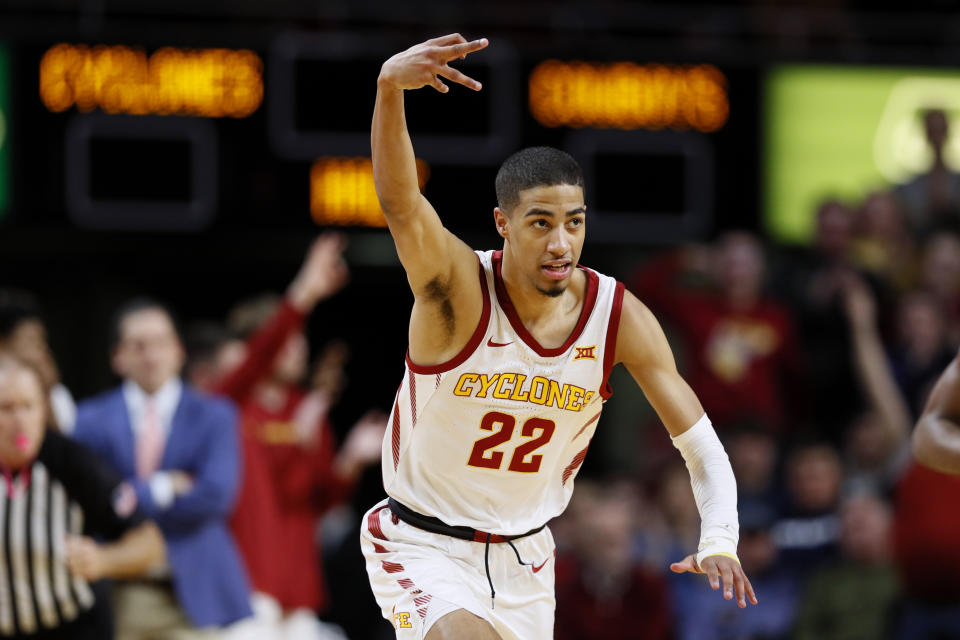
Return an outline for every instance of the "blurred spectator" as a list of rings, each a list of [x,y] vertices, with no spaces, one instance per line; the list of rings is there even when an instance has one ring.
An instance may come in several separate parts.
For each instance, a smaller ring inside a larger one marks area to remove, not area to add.
[[[740,512],[740,537],[738,555],[745,572],[749,577],[760,602],[759,606],[739,610],[735,600],[720,599],[706,581],[683,580],[681,576],[672,576],[670,582],[676,627],[675,640],[774,640],[787,638],[792,627],[799,590],[799,581],[793,569],[780,563],[770,527],[773,522],[773,514],[763,509],[754,509]]]
[[[900,298],[897,305],[896,340],[891,351],[890,358],[897,382],[908,403],[910,413],[914,418],[919,416],[930,390],[942,371],[953,358],[954,348],[949,339],[947,321],[943,308],[935,296],[925,291],[918,290],[909,292]]]
[[[197,321],[187,326],[184,339],[186,355],[186,361],[183,375],[190,385],[202,390],[211,390],[225,372],[234,368],[245,358],[245,350],[242,341],[231,338],[226,329],[218,323],[210,321]]]
[[[783,495],[777,483],[778,443],[772,434],[755,425],[746,424],[736,428],[726,439],[725,444],[737,483],[738,499],[738,507],[741,511],[755,509],[762,509],[774,514],[780,513],[783,509]]]
[[[886,495],[893,487],[909,461],[909,431],[912,420],[906,400],[898,387],[879,333],[876,303],[870,290],[860,278],[850,274],[845,280],[843,295],[845,310],[853,339],[852,359],[856,376],[866,403],[866,409],[849,425],[845,440],[846,483],[848,490],[866,490]]]
[[[895,637],[899,640],[925,640],[929,638],[960,638],[960,557],[960,509],[955,508],[960,494],[960,476],[941,473],[919,465],[912,465],[900,483],[897,492],[894,528],[895,559],[904,596]]]
[[[947,333],[951,345],[960,345],[960,236],[953,233],[942,232],[933,235],[927,240],[923,248],[919,286],[931,293],[936,298],[947,318]]]
[[[122,482],[93,453],[45,425],[49,417],[41,374],[31,365],[14,356],[0,352],[0,468],[3,474],[0,508],[7,522],[0,528],[0,565],[4,566],[0,594],[0,637],[45,640],[108,640],[113,638],[113,627],[103,585],[92,584],[104,578],[135,577],[163,562],[164,544],[154,524],[145,522],[130,487]],[[110,542],[94,542],[92,535]]]
[[[945,112],[941,109],[929,109],[923,115],[924,130],[931,153],[932,161],[928,171],[897,187],[897,194],[903,202],[914,231],[924,234],[936,227],[948,226],[956,228],[960,211],[960,176],[947,165],[944,153],[949,136],[949,121]]]
[[[0,348],[7,349],[34,367],[42,377],[44,388],[49,390],[49,400],[54,424],[61,432],[68,433],[72,430],[76,416],[76,406],[72,393],[60,382],[60,373],[48,343],[46,329],[40,313],[39,306],[33,296],[25,292],[10,290],[0,290]]]
[[[642,526],[637,532],[634,540],[635,553],[647,566],[657,570],[664,570],[671,562],[684,557],[699,544],[700,520],[686,468],[681,464],[674,463],[660,474],[655,503],[649,504],[644,500],[636,503],[642,508],[640,522]],[[577,490],[581,491],[579,484]]]
[[[882,280],[896,290],[902,290],[915,278],[910,268],[914,263],[915,243],[897,198],[891,191],[876,191],[867,195],[859,212],[856,237],[851,250],[855,261],[860,268]]]
[[[772,531],[775,543],[780,550],[782,562],[802,573],[806,572],[825,562],[832,560],[836,555],[839,532],[836,510],[839,500],[842,477],[842,469],[839,456],[832,446],[822,441],[811,441],[797,445],[786,459],[787,512],[775,525]]]
[[[170,312],[156,302],[139,298],[125,305],[117,314],[112,365],[124,381],[121,387],[80,404],[75,434],[77,439],[93,448],[133,485],[137,503],[146,515],[158,523],[167,543],[169,566],[149,580],[118,583],[115,590],[118,638],[133,640],[175,636],[179,638],[206,637],[204,629],[226,626],[250,615],[248,584],[243,566],[225,523],[234,503],[240,470],[236,431],[237,415],[227,402],[198,394],[178,377],[185,355]]]
[[[805,365],[808,369],[810,407],[808,413],[809,427],[816,429],[820,436],[839,442],[839,433],[854,417],[859,408],[855,400],[857,393],[849,355],[851,342],[843,306],[843,282],[855,268],[852,259],[854,213],[842,202],[833,199],[822,202],[817,211],[814,241],[810,247],[781,248],[779,266],[774,274],[771,291],[788,304],[803,344]]]
[[[633,279],[633,292],[680,331],[689,351],[687,380],[696,391],[708,415],[720,432],[743,420],[751,420],[775,431],[786,431],[806,403],[802,390],[800,358],[792,322],[785,308],[764,296],[762,291],[765,266],[762,246],[755,236],[741,232],[730,232],[721,237],[712,250],[696,249],[667,254],[655,259],[640,270]],[[680,282],[681,276],[695,276],[706,280],[713,290],[698,291]]]
[[[842,559],[836,563],[817,570],[807,583],[797,619],[794,640],[877,640],[886,636],[890,628],[892,608],[898,591],[896,576],[892,562],[890,538],[891,520],[890,510],[883,501],[873,496],[864,495],[846,500],[841,508],[841,541]]]
[[[379,460],[386,415],[370,412],[354,427],[339,453],[328,417],[345,383],[344,368],[350,352],[344,343],[333,342],[322,352],[310,393],[300,386],[307,374],[309,346],[302,327],[306,317],[320,301],[336,293],[347,280],[347,271],[342,259],[343,239],[335,235],[324,235],[313,244],[304,263],[282,300],[268,295],[239,306],[230,314],[231,333],[247,339],[240,350],[229,344],[213,351],[218,367],[240,355],[234,366],[220,372],[210,389],[230,396],[240,407],[246,473],[231,525],[251,576],[255,593],[254,607],[258,624],[268,633],[284,633],[295,638],[324,638],[327,634],[315,616],[329,601],[323,578],[318,536],[319,518],[330,508],[346,498],[364,467]]]
[[[571,553],[564,553],[557,559],[556,578],[557,608],[554,637],[560,640],[668,640],[671,636],[666,584],[662,578],[631,559],[633,504],[629,488],[613,486],[593,492],[591,501],[575,511],[572,523],[574,547]]]

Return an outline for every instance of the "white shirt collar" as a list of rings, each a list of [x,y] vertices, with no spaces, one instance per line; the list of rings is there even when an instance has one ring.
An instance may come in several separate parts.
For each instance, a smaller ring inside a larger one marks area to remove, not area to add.
[[[148,400],[152,401],[164,432],[169,434],[175,412],[179,404],[182,393],[182,381],[177,377],[173,377],[152,395],[148,394],[132,380],[125,380],[122,389],[125,401],[130,417],[131,427],[135,433],[140,433],[144,411]]]

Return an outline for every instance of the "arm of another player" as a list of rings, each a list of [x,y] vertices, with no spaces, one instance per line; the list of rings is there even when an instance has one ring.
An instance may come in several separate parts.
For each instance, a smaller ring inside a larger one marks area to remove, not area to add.
[[[423,364],[423,359],[435,360],[460,349],[455,338],[468,333],[475,323],[467,320],[479,317],[482,307],[476,257],[470,248],[445,228],[436,212],[419,190],[414,151],[405,120],[403,92],[430,85],[443,94],[450,90],[440,76],[479,92],[481,84],[449,66],[450,62],[487,47],[486,39],[468,42],[457,33],[421,43],[393,56],[384,63],[380,71],[371,135],[374,180],[379,200],[415,298],[410,344],[412,356]]]
[[[932,469],[947,473],[960,474],[960,353],[943,372],[934,388],[913,433],[913,441],[914,455],[918,462]]]
[[[757,605],[756,595],[736,556],[738,529],[736,506],[736,485],[728,459],[696,395],[678,373],[672,352],[659,324],[651,312],[632,294],[625,292],[617,340],[615,360],[626,366],[663,422],[686,462],[702,524],[699,551],[670,566],[675,573],[691,572],[706,574],[713,589],[719,589],[722,580],[725,599],[736,597],[739,607],[745,607],[747,599]]]

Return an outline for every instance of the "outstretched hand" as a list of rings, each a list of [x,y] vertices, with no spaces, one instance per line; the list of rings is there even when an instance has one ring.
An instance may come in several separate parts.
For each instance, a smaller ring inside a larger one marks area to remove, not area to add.
[[[747,598],[754,605],[759,604],[752,586],[738,561],[723,555],[714,555],[704,558],[702,567],[698,566],[695,555],[689,555],[680,562],[671,563],[670,570],[676,573],[683,573],[687,572],[704,574],[708,577],[711,587],[715,590],[719,589],[722,579],[724,598],[730,601],[736,592],[738,606],[745,609]]]
[[[449,65],[451,61],[464,58],[469,54],[487,47],[488,40],[484,38],[468,41],[459,34],[451,34],[423,42],[393,56],[382,65],[379,81],[401,90],[418,89],[429,84],[441,93],[447,93],[450,89],[439,77],[444,78],[479,92],[482,84]]]
[[[314,240],[299,271],[287,290],[287,296],[291,304],[303,313],[309,313],[318,302],[333,295],[346,284],[349,278],[349,270],[343,256],[346,246],[346,238],[340,233],[326,232]]]

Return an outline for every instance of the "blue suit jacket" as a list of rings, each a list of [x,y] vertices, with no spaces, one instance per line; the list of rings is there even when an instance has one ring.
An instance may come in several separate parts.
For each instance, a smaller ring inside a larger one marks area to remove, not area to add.
[[[195,484],[190,492],[175,499],[168,509],[162,509],[154,504],[148,484],[136,477],[134,439],[122,388],[115,389],[79,404],[74,437],[89,446],[135,487],[141,512],[159,525],[166,542],[168,559],[178,600],[195,626],[224,625],[251,615],[248,581],[241,560],[226,524],[238,490],[241,462],[238,447],[236,411],[228,401],[201,395],[184,384],[180,401],[176,409],[159,470],[181,470],[192,474]]]

